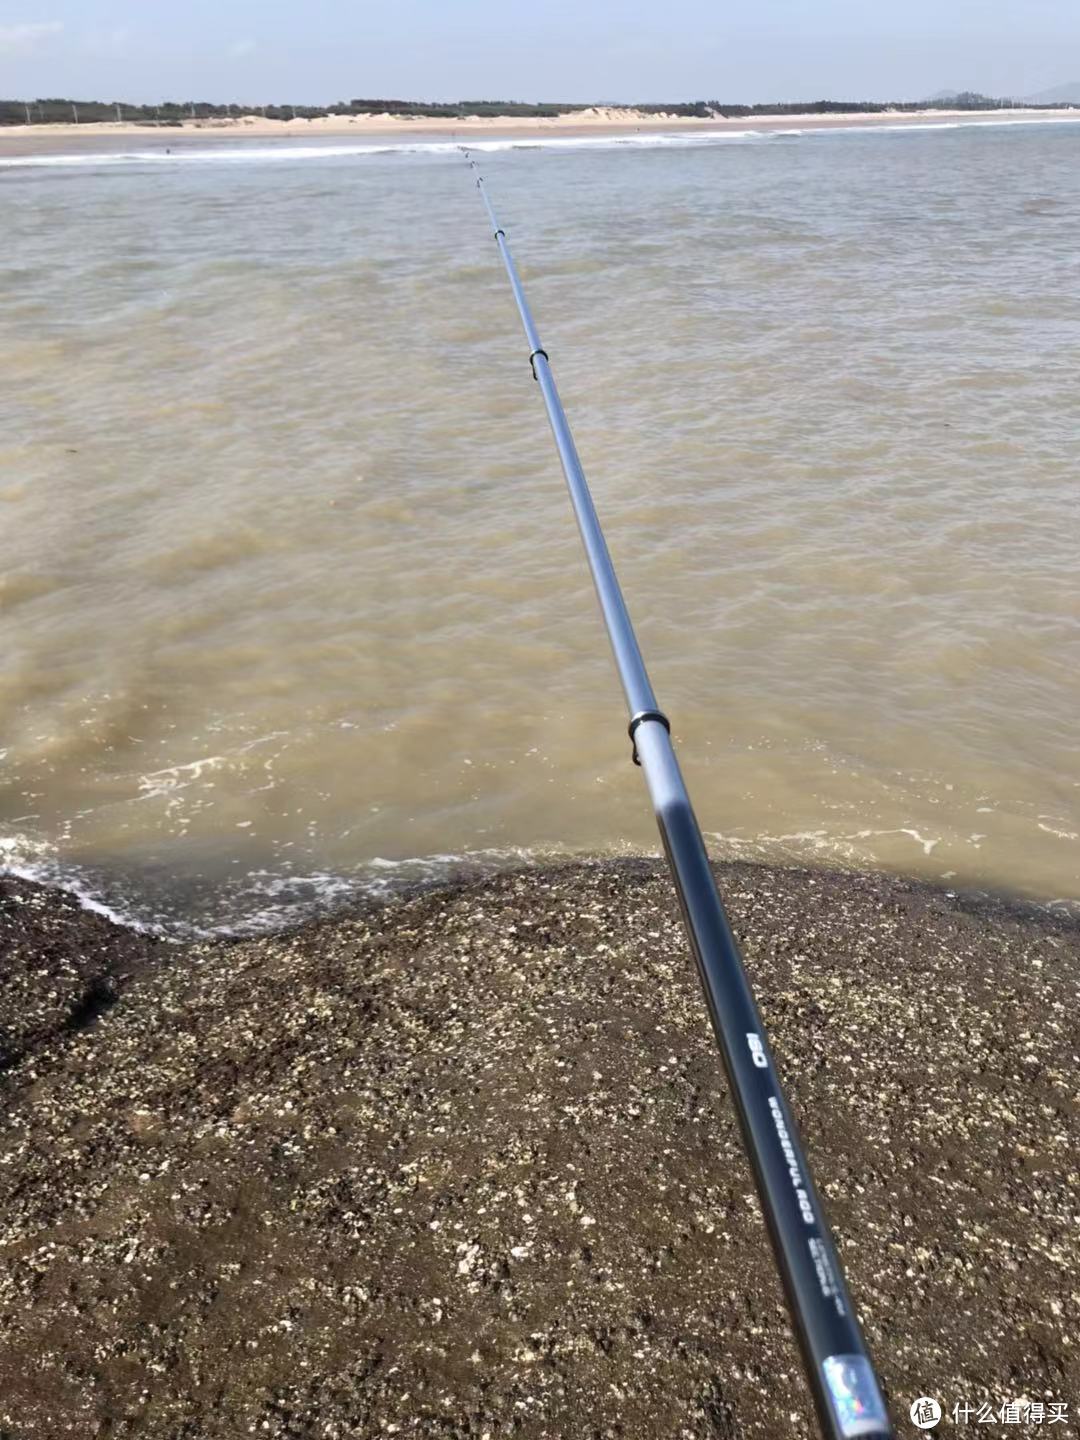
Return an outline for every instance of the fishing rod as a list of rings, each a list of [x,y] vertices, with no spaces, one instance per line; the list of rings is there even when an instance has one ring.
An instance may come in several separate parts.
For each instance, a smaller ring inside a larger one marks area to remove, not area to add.
[[[629,711],[632,758],[643,770],[732,1094],[825,1440],[893,1440],[893,1431],[790,1108],[782,1092],[772,1054],[740,954],[725,913],[670,737],[670,721],[658,707],[552,373],[503,230],[497,219],[477,164],[463,146],[489,217],[526,336],[533,376],[540,388]]]

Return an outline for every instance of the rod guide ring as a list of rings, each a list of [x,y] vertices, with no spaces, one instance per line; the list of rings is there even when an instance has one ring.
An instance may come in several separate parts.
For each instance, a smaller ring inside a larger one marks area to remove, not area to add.
[[[670,735],[671,727],[669,719],[663,712],[654,709],[638,711],[632,717],[628,726],[628,733],[633,743],[632,762],[639,767],[641,763],[636,744],[635,734],[639,725],[647,721],[656,721],[662,725]]]

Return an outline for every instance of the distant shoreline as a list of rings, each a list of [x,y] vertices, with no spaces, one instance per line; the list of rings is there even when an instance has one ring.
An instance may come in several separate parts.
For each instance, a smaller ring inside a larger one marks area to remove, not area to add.
[[[91,148],[112,149],[112,141],[137,139],[169,146],[218,137],[295,138],[423,135],[427,137],[477,135],[494,138],[556,133],[570,138],[584,135],[682,131],[709,133],[888,126],[970,124],[1033,121],[1068,123],[1080,120],[1080,109],[1038,108],[988,110],[938,109],[907,111],[812,113],[703,119],[612,107],[594,107],[588,110],[551,117],[475,116],[452,119],[374,114],[276,120],[253,114],[237,117],[187,120],[178,126],[111,122],[4,127],[0,132],[0,157],[49,153],[74,141]]]

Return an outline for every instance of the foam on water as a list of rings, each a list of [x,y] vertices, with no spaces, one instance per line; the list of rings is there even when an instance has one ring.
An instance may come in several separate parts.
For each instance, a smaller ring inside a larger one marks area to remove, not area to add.
[[[832,124],[804,129],[753,129],[716,131],[617,133],[571,136],[548,135],[542,132],[511,138],[484,138],[467,134],[456,140],[341,142],[312,137],[308,143],[270,143],[254,139],[237,146],[208,144],[207,149],[199,149],[186,137],[173,148],[163,140],[163,148],[113,152],[0,156],[0,170],[26,168],[114,168],[140,165],[169,166],[276,163],[334,159],[355,159],[391,155],[457,158],[463,149],[489,154],[521,150],[604,150],[626,148],[691,148],[765,142],[782,139],[822,139],[832,135],[917,133],[977,128],[1053,125],[1080,123],[1080,113],[1066,115],[986,120],[953,119],[938,121],[883,123],[855,125]]]
[[[555,864],[575,858],[569,849],[530,850],[523,847],[491,848],[402,859],[373,858],[349,872],[256,869],[227,881],[213,881],[200,892],[200,923],[177,911],[166,892],[155,899],[154,888],[136,879],[126,881],[114,870],[102,870],[69,862],[56,848],[27,834],[0,836],[0,874],[56,888],[74,897],[81,907],[122,926],[175,942],[245,938],[274,933],[310,921],[343,915],[361,905],[413,895],[438,886],[473,880],[515,867]]]
[[[432,141],[341,144],[314,138],[307,144],[267,144],[254,141],[236,148],[220,147],[197,149],[183,142],[175,149],[86,154],[59,154],[0,158],[0,168],[40,167],[55,168],[117,167],[136,164],[177,165],[232,163],[259,163],[398,155],[447,156],[459,159],[463,148],[482,153],[538,149],[565,150],[689,146],[729,143],[767,138],[764,132],[736,131],[713,135],[649,133],[570,137],[542,135],[503,139],[472,138],[452,141]]]
[[[114,923],[176,943],[221,939],[241,939],[276,933],[309,922],[346,916],[360,905],[390,902],[443,886],[484,878],[514,868],[560,865],[582,857],[569,847],[505,847],[393,860],[376,857],[348,872],[308,870],[295,873],[258,869],[207,891],[200,902],[204,920],[199,924],[167,902],[157,906],[151,894],[137,884],[124,885],[115,873],[91,870],[65,861],[53,848],[28,836],[0,837],[0,873],[57,888],[73,896],[83,908]],[[894,829],[832,833],[826,829],[749,837],[705,832],[709,851],[715,860],[748,860],[767,865],[882,870],[864,842],[893,834],[909,837],[928,858],[941,842],[907,826]],[[1049,914],[1080,916],[1080,898],[1054,897],[1034,904]],[[610,850],[610,857],[636,855],[659,860],[659,849],[642,852],[623,846]],[[956,871],[940,869],[934,877],[943,885],[954,879]]]
[[[85,910],[101,915],[115,924],[146,933],[166,933],[131,909],[107,903],[95,888],[93,882],[74,868],[64,864],[49,845],[24,835],[0,836],[0,875],[6,875],[57,888],[73,896]],[[194,927],[187,926],[186,933],[195,938]]]

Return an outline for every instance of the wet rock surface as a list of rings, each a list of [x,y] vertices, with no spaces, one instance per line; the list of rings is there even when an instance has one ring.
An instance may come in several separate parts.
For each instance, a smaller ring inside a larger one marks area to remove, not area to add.
[[[804,1380],[667,875],[658,864],[631,860],[522,871],[257,941],[167,947],[118,929],[57,893],[8,879],[0,892],[5,1117],[0,1152],[0,1436],[293,1437],[808,1437],[815,1433]],[[1080,927],[1074,922],[889,878],[723,865],[719,876],[901,1434],[912,1399],[1070,1402],[1073,1426],[1080,1401],[1080,1186],[1077,1121]],[[110,1003],[79,1010],[100,981]]]
[[[161,943],[134,930],[120,928],[102,915],[85,910],[74,896],[0,876],[0,1072],[9,1068],[62,1033],[86,1027],[114,1003],[122,986],[161,950]]]

